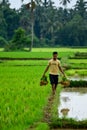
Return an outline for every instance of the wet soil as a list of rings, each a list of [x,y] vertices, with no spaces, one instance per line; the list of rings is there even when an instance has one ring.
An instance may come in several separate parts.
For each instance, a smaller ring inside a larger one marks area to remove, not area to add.
[[[51,123],[51,113],[52,105],[55,97],[56,96],[51,94],[49,98],[48,97],[48,102],[45,108],[44,109],[44,116],[43,121],[49,124]]]

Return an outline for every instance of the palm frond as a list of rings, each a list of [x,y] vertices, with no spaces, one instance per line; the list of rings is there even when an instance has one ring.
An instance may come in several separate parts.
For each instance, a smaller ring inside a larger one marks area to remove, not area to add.
[[[24,0],[21,0],[22,3]]]

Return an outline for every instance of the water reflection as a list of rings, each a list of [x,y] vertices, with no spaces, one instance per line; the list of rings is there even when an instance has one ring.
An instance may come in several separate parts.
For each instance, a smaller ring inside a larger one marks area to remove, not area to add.
[[[60,98],[60,104],[58,108],[58,111],[59,117],[64,117],[73,118],[77,120],[82,120],[87,119],[87,89],[82,89],[80,91],[80,87],[78,91],[76,90],[78,89],[74,89],[71,91],[67,89],[65,89],[62,93],[61,91]],[[80,93],[84,90],[86,92],[84,93]]]
[[[69,77],[69,80],[75,81],[84,80],[82,81],[87,81],[87,77],[83,76],[83,77],[76,75],[78,76],[73,76]]]

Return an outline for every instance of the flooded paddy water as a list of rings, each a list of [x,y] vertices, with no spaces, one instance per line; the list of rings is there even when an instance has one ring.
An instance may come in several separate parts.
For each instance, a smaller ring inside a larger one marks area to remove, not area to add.
[[[73,76],[69,77],[69,80],[76,81],[82,80],[83,81],[87,81],[87,76],[80,76],[76,75],[78,76]]]
[[[61,119],[63,117],[72,118],[78,121],[81,120],[86,120],[87,118],[87,88],[67,88],[63,90],[60,94],[60,103],[58,107],[58,115]]]

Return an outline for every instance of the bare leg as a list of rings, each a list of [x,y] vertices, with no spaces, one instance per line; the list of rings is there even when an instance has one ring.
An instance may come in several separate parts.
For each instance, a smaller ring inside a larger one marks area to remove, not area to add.
[[[56,91],[57,85],[58,84],[52,84],[52,93],[54,96]]]
[[[55,91],[57,87],[57,84],[55,84]]]

